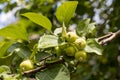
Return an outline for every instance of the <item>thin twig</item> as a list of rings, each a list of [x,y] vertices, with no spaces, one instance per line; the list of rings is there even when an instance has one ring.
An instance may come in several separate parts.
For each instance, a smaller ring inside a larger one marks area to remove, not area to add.
[[[35,68],[35,69],[27,71],[25,71],[21,74],[23,75],[35,73],[48,67],[45,65],[43,65],[43,66]]]
[[[40,60],[40,62],[52,57],[53,55],[54,54],[47,56]]]
[[[113,33],[113,32],[108,33],[108,34],[98,38],[98,40],[99,44],[103,45],[111,41],[117,37],[120,36],[120,30],[118,30],[118,31]]]
[[[107,38],[108,38],[114,33],[110,32],[109,33],[103,36],[98,38],[98,42],[99,42],[104,39]]]

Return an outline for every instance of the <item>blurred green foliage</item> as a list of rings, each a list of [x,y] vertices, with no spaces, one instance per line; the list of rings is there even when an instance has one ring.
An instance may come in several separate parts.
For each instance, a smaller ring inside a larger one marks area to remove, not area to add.
[[[104,50],[103,55],[99,56],[91,54],[88,55],[88,58],[86,62],[79,65],[78,68],[77,72],[71,74],[71,80],[120,80],[120,37],[117,37],[116,39],[109,43],[103,46],[104,48]],[[108,33],[109,32],[114,32],[120,29],[120,1],[118,0],[74,0],[79,2],[77,8],[76,12],[74,16],[70,22],[70,25],[76,24],[80,21],[85,18],[91,18],[94,22],[98,21],[98,18],[100,18],[101,22],[97,23],[97,32],[96,37],[99,37],[104,35]],[[54,30],[55,27],[60,27],[60,23],[59,23],[54,15],[56,14],[55,12],[57,7],[63,2],[68,0],[18,0],[18,2],[14,2],[7,0],[1,0],[0,3],[1,4],[5,4],[4,9],[3,7],[0,11],[2,12],[3,11],[7,13],[9,11],[15,8],[15,7],[19,7],[22,6],[22,8],[21,9],[17,11],[15,15],[18,20],[19,26],[23,25],[26,29],[27,27],[27,31],[29,34],[29,39],[33,40],[33,43],[31,40],[31,46],[36,43],[36,36],[39,36],[45,33],[48,33],[48,31],[47,31],[41,27],[37,27],[40,26],[29,21],[24,17],[21,17],[20,14],[22,14],[26,12],[32,12],[45,14],[43,15],[47,17],[53,22],[53,26],[52,30]],[[98,11],[99,13],[97,18],[95,21],[95,16],[97,13]],[[74,1],[72,0],[71,0],[69,1]],[[24,26],[23,24],[24,21]],[[110,3],[111,1],[111,5]],[[21,21],[21,25],[20,23]]]

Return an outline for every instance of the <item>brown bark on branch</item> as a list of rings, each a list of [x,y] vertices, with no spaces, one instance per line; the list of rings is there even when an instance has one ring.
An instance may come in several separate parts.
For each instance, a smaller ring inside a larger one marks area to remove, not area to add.
[[[117,37],[120,36],[120,30],[118,30],[118,31],[113,33],[113,32],[108,33],[108,34],[98,38],[98,40],[99,44],[103,45],[111,41]]]

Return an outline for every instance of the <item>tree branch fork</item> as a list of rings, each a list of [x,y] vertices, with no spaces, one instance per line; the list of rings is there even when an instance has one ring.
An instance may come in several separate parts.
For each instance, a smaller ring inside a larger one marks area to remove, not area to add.
[[[101,45],[103,45],[109,42],[110,42],[117,37],[120,36],[120,30],[117,30],[119,31],[112,33],[114,32],[111,32],[103,36],[98,38],[98,43]]]

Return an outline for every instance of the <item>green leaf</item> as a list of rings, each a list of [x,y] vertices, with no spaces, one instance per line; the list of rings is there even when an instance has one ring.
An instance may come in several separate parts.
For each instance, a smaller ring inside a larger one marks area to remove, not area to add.
[[[46,52],[37,52],[39,53],[35,54],[35,58],[37,62],[38,62],[44,58],[48,56],[50,56],[50,54]]]
[[[76,29],[76,33],[80,36],[84,36],[88,37],[95,36],[95,30],[96,32],[95,23],[90,23],[90,19],[85,19],[83,20],[79,23],[77,28]]]
[[[12,40],[19,39],[26,40],[27,42],[28,38],[28,35],[24,26],[20,23],[16,24],[12,24],[7,26],[7,27],[0,29],[0,36],[7,37],[5,38],[12,39]]]
[[[70,74],[68,70],[65,66],[61,65],[51,65],[51,67],[43,71],[37,73],[36,75],[36,79],[39,80],[70,80]]]
[[[14,43],[12,42],[8,41],[10,42],[2,41],[0,44],[0,57],[2,57],[6,55],[7,55],[7,51],[9,47]]]
[[[30,49],[25,45],[21,43],[16,43],[12,45],[7,49],[7,55],[5,52],[4,56],[0,57],[0,65],[11,65],[11,63],[13,62],[13,58],[14,60],[17,55],[18,57],[19,58],[24,59],[28,59],[30,57],[31,53]],[[7,45],[7,44],[6,43],[6,45]]]
[[[1,79],[4,80],[18,80],[18,77],[18,76],[20,76],[15,74],[14,76],[6,73],[1,73],[0,76]]]
[[[13,42],[8,41],[8,42],[3,41],[3,42],[0,43],[0,65],[7,65],[11,64],[11,62],[13,58],[14,57],[13,52],[9,53],[8,50],[13,43]]]
[[[87,46],[85,47],[85,51],[89,53],[96,53],[98,55],[102,55],[103,50],[102,46],[97,43],[95,39],[88,39],[87,42]]]
[[[22,14],[22,16],[24,16],[31,20],[33,22],[43,27],[51,32],[52,25],[49,19],[41,14],[34,13],[30,12],[27,13]]]
[[[87,32],[87,28],[90,22],[90,19],[85,19],[81,21],[79,22],[81,23],[79,23],[77,28],[76,29],[77,34],[80,36],[85,36]]]
[[[14,52],[10,52],[12,53],[9,53],[9,55],[2,57],[0,57],[0,65],[6,65],[10,66],[15,55]]]
[[[60,6],[58,8],[56,12],[56,16],[59,22],[63,23],[64,21],[65,24],[69,24],[68,23],[74,14],[75,11],[78,3],[77,1],[68,1],[64,3]]]
[[[6,2],[9,2],[9,0],[0,0],[0,4],[2,4]]]
[[[62,27],[58,28],[57,27],[54,31],[54,34],[57,35],[61,33],[62,33]]]
[[[13,45],[9,48],[9,52],[12,52],[10,51],[14,50],[15,54],[19,56],[20,58],[24,59],[28,59],[30,57],[31,53],[30,49],[25,45],[21,43],[17,43]]]
[[[90,23],[88,26],[87,31],[88,29],[87,35],[88,37],[93,36],[95,36],[96,30],[95,23]]]
[[[1,66],[0,67],[0,74],[3,73],[11,73],[10,68],[7,66],[3,65]]]
[[[38,49],[42,48],[46,48],[58,46],[59,42],[59,38],[57,36],[53,35],[43,35],[40,39],[38,45]]]

